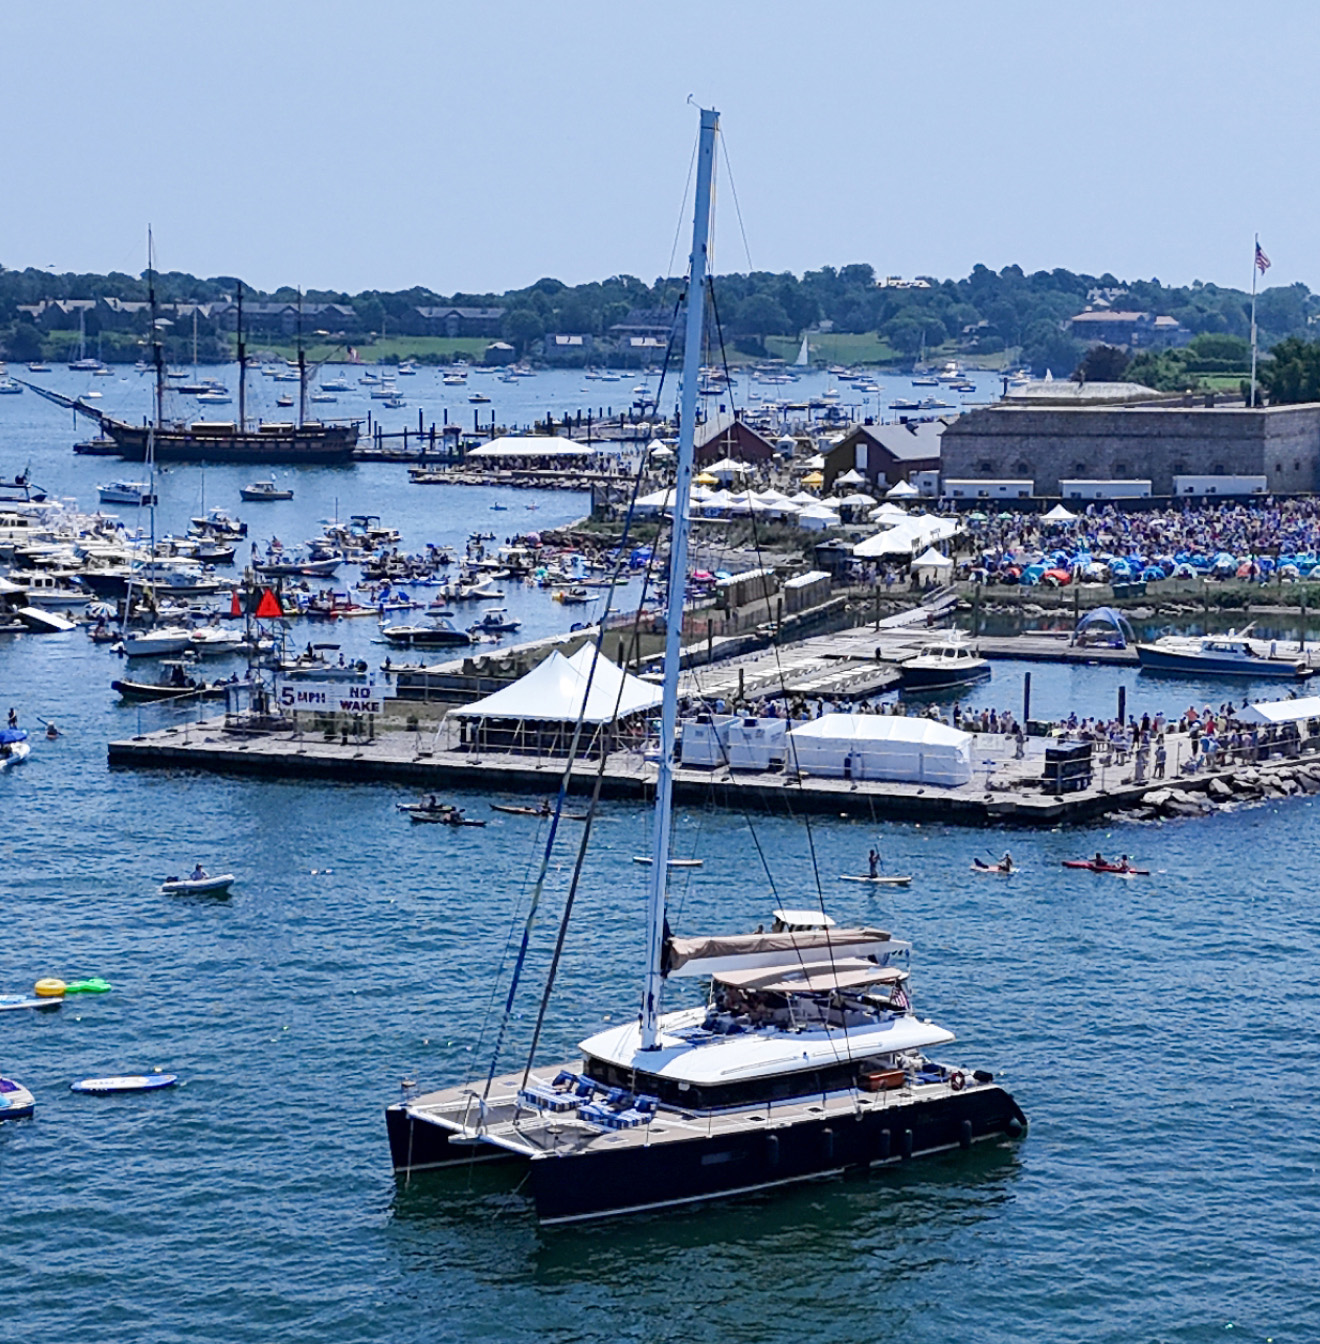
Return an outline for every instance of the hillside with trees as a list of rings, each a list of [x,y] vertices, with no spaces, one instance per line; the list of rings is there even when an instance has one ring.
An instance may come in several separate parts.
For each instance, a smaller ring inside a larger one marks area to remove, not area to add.
[[[980,264],[964,279],[885,281],[866,263],[804,272],[729,274],[717,279],[718,326],[730,351],[750,358],[785,352],[807,332],[822,359],[834,348],[865,349],[867,358],[898,362],[953,356],[994,364],[1010,359],[1063,376],[1077,368],[1087,348],[1070,334],[1066,323],[1099,294],[1118,307],[1173,317],[1195,338],[1186,349],[1137,353],[1125,375],[1162,387],[1185,387],[1184,379],[1238,372],[1242,344],[1249,336],[1250,296],[1243,291],[1198,282],[1182,287],[1060,270],[1028,272],[1013,264],[996,272]],[[571,287],[551,278],[498,294],[440,293],[421,287],[395,292],[307,291],[307,305],[337,305],[329,322],[314,317],[308,330],[356,345],[364,358],[385,357],[428,331],[420,312],[452,308],[484,312],[488,327],[467,343],[478,354],[492,338],[509,343],[519,355],[541,356],[547,335],[559,333],[590,336],[588,362],[603,362],[629,349],[624,332],[667,330],[682,284],[677,278],[640,279],[624,275]],[[0,268],[0,346],[9,358],[61,357],[79,326],[77,314],[46,307],[39,316],[23,309],[56,300],[102,300],[83,315],[85,328],[107,358],[138,358],[147,330],[144,316],[112,320],[104,300],[140,302],[146,298],[146,278],[119,273],[91,275]],[[1257,302],[1262,351],[1287,338],[1305,336],[1320,312],[1320,299],[1300,284],[1263,290]],[[161,304],[221,304],[233,296],[236,280],[168,272],[155,277]],[[199,338],[217,353],[226,348],[233,315],[227,319],[198,315]],[[167,335],[170,358],[182,356],[191,339],[191,315],[185,332],[175,323]],[[423,358],[448,359],[462,344],[437,340],[416,347]],[[268,293],[248,291],[253,304],[294,303],[297,292],[287,287]]]

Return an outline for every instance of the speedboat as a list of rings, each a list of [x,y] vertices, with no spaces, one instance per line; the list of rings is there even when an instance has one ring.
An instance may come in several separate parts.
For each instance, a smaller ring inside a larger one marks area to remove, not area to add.
[[[382,628],[381,635],[388,643],[401,647],[427,647],[470,646],[473,641],[471,635],[454,627],[447,619],[436,619],[430,625],[397,624]]]
[[[981,657],[954,632],[944,640],[924,646],[917,655],[900,663],[901,684],[908,689],[933,690],[957,687],[980,681],[991,676],[990,662]]]
[[[1253,678],[1305,679],[1316,671],[1300,657],[1280,654],[1275,644],[1249,639],[1249,625],[1244,631],[1198,636],[1165,636],[1151,643],[1139,643],[1136,647],[1141,668],[1148,671]]]
[[[510,617],[507,611],[501,608],[496,608],[485,611],[479,621],[468,627],[470,634],[500,634],[516,632],[521,626],[521,622]]]
[[[180,654],[192,646],[194,631],[186,626],[160,626],[152,630],[132,632],[124,636],[122,642],[125,654],[129,657],[154,657]]]
[[[273,481],[263,480],[254,482],[240,488],[240,495],[243,500],[249,502],[268,502],[292,500],[295,493],[290,489],[277,487]]]
[[[23,1085],[12,1079],[0,1077],[0,1120],[8,1120],[29,1117],[34,1113],[35,1101],[32,1093]]]
[[[150,506],[158,501],[148,482],[119,481],[98,486],[98,491],[101,502],[130,505],[136,507]]]
[[[27,739],[28,735],[25,729],[14,728],[2,728],[0,732],[0,771],[13,765],[20,764],[28,758],[31,749]]]
[[[235,652],[245,646],[245,637],[241,631],[216,625],[209,625],[194,629],[191,633],[190,646],[199,656],[204,656]]]

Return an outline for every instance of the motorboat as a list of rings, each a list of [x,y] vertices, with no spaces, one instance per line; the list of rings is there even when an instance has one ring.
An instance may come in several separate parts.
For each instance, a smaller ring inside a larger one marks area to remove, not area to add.
[[[153,505],[158,501],[148,482],[117,481],[98,486],[99,499],[104,503],[123,504],[135,507],[147,507]]]
[[[1304,679],[1313,675],[1315,669],[1299,656],[1280,653],[1276,643],[1250,639],[1248,626],[1244,631],[1198,636],[1165,636],[1151,643],[1138,643],[1136,647],[1141,668],[1146,671],[1251,678]]]
[[[215,875],[205,875],[198,877],[169,877],[162,882],[160,890],[162,894],[211,895],[227,894],[237,877],[231,873]]]
[[[398,1178],[429,1169],[467,1170],[475,1161],[505,1162],[544,1224],[558,1224],[693,1205],[794,1183],[995,1144],[1025,1131],[1026,1119],[1015,1100],[988,1070],[948,1063],[929,1054],[954,1042],[954,1033],[913,1011],[910,987],[910,944],[877,927],[782,920],[752,932],[678,933],[669,923],[692,905],[669,902],[675,761],[668,750],[657,753],[652,840],[646,898],[635,903],[635,933],[625,943],[640,950],[637,1012],[623,1011],[582,1039],[572,1057],[544,1063],[534,1053],[503,1073],[499,1048],[464,1081],[429,1092],[406,1079],[401,1099],[385,1111],[391,1158]],[[695,216],[686,294],[697,297],[687,313],[677,479],[692,471],[717,113],[703,109],[696,158]],[[671,535],[660,742],[674,742],[691,502],[680,491]],[[502,995],[510,1013],[520,991],[521,956]],[[628,918],[627,886],[616,879],[611,911]],[[598,1025],[608,1004],[604,994],[585,1011]],[[599,962],[608,941],[600,936],[592,955]]]
[[[470,634],[503,634],[515,632],[521,628],[521,621],[511,618],[506,610],[501,608],[493,608],[484,612],[479,620],[468,628]]]
[[[269,556],[265,561],[256,562],[253,567],[257,574],[267,577],[301,576],[306,577],[330,577],[338,570],[341,560],[337,557],[318,559],[291,557],[285,558],[281,553]]]
[[[899,666],[902,686],[906,689],[919,690],[937,690],[953,688],[971,684],[991,676],[991,664],[976,652],[954,632],[943,640],[924,646],[917,655],[901,662]]]
[[[23,1085],[15,1080],[0,1076],[0,1121],[24,1118],[32,1116],[35,1109],[35,1100],[33,1094]]]
[[[23,728],[0,728],[0,771],[21,763],[29,757],[31,748],[27,740],[28,734]]]
[[[152,630],[128,632],[122,639],[123,651],[129,658],[140,657],[160,657],[180,654],[192,647],[194,633],[191,628],[179,625],[158,627]]]
[[[295,497],[293,490],[279,487],[271,480],[264,480],[254,482],[240,488],[240,497],[247,502],[270,502],[291,500]]]
[[[192,675],[189,664],[179,660],[167,660],[162,663],[163,673],[156,682],[145,682],[126,677],[113,680],[110,687],[124,699],[132,701],[153,701],[183,699],[196,700],[223,699],[231,682],[208,683]]]
[[[190,647],[198,656],[203,657],[240,651],[248,644],[242,631],[217,625],[208,625],[195,628],[191,631]]]
[[[594,600],[592,595],[586,587],[580,585],[576,585],[571,587],[559,589],[552,594],[552,599],[565,605],[580,605],[588,603]]]
[[[472,635],[458,629],[448,620],[439,618],[426,625],[406,624],[397,624],[382,628],[381,635],[389,644],[401,647],[417,647],[428,648],[456,646],[470,646],[473,642]]]

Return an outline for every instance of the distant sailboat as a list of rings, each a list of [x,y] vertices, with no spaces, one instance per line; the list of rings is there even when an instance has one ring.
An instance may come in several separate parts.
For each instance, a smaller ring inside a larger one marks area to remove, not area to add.
[[[795,361],[795,367],[808,367],[810,362],[809,353],[809,345],[807,337],[804,335],[801,346]]]

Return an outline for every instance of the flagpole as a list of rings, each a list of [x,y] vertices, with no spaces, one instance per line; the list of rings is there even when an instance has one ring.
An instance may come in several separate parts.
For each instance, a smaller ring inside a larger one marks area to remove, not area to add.
[[[1259,247],[1259,237],[1257,233],[1254,242],[1252,267],[1251,318],[1251,366],[1250,389],[1250,406],[1254,408],[1256,403],[1257,345],[1256,300]]]

